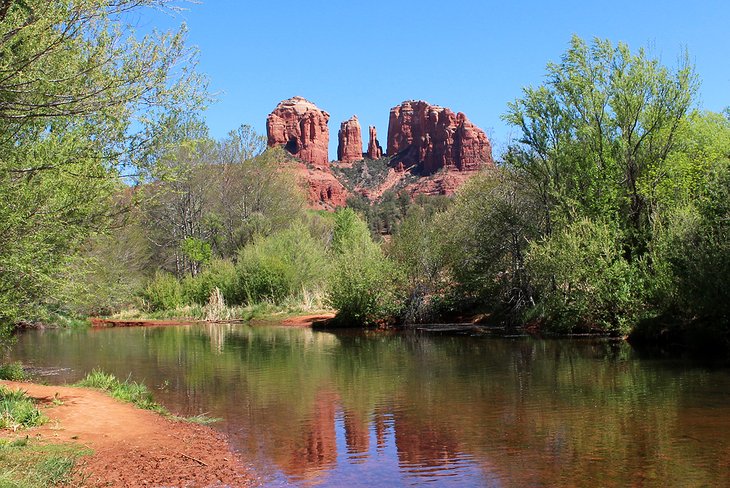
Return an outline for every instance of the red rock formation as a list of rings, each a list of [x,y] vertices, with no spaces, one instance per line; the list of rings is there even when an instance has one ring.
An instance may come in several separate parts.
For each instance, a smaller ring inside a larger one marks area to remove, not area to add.
[[[493,165],[490,143],[485,133],[471,123],[463,113],[455,114],[451,109],[431,105],[423,101],[407,101],[391,109],[388,132],[387,154],[394,157],[394,163],[402,163],[406,166],[417,165],[421,174],[431,174],[443,168],[461,171],[474,171],[486,165]]]
[[[283,146],[288,152],[302,160],[320,166],[328,166],[328,153],[329,133],[328,126],[329,114],[302,97],[295,97],[280,102],[267,119],[268,147]]]
[[[383,154],[382,148],[377,138],[377,134],[375,126],[369,126],[369,138],[368,149],[366,154],[369,159],[375,160],[381,158]]]
[[[345,206],[348,195],[347,189],[343,185],[332,173],[329,167],[307,165],[306,163],[298,162],[293,164],[293,170],[297,176],[307,198],[307,204],[309,208],[320,210],[333,210],[339,207]]]
[[[362,150],[363,146],[361,132],[361,128],[357,116],[353,115],[349,120],[342,122],[338,136],[338,160],[346,162],[357,161],[363,159],[363,155]]]

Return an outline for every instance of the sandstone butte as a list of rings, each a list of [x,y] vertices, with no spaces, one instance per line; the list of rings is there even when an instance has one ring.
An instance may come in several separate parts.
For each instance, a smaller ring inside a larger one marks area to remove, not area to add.
[[[493,166],[490,141],[484,132],[469,121],[464,113],[455,113],[447,108],[431,105],[423,101],[405,101],[400,105],[392,108],[390,112],[387,143],[387,154],[393,157],[393,164],[407,168],[415,165],[421,175],[430,175],[441,169],[464,171],[476,171],[485,166]]]
[[[468,120],[465,114],[421,101],[406,101],[390,110],[387,144],[387,156],[391,157],[389,173],[381,188],[353,189],[372,199],[378,198],[388,189],[396,187],[408,171],[423,177],[403,188],[410,194],[452,194],[479,169],[494,166],[489,139],[483,131]],[[281,146],[298,160],[295,167],[307,192],[309,205],[314,208],[331,210],[346,204],[348,193],[345,187],[332,173],[328,158],[329,131],[328,126],[329,114],[302,97],[293,97],[279,103],[267,119],[268,147]],[[366,158],[379,160],[384,154],[378,140],[375,127],[370,126],[367,152],[363,153],[361,129],[358,118],[354,116],[341,124],[338,136],[338,161],[347,164]]]
[[[327,167],[329,163],[328,154],[329,134],[328,123],[330,115],[302,97],[293,97],[279,103],[272,113],[267,117],[267,126],[268,147],[284,146],[287,151],[296,157],[317,166]]]
[[[328,156],[329,132],[328,124],[329,114],[302,97],[293,97],[279,103],[268,117],[266,126],[269,147],[282,146],[291,154],[302,161],[293,165],[306,191],[309,204],[313,208],[330,210],[345,205],[348,194],[341,182],[337,180],[330,170]]]
[[[342,123],[338,135],[338,143],[337,160],[344,162],[351,162],[363,159],[363,154],[362,150],[363,146],[361,132],[361,128],[357,116],[353,115],[350,119]]]

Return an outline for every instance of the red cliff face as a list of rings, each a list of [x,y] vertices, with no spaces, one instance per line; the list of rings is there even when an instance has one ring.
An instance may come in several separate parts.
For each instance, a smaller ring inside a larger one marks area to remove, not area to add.
[[[492,166],[491,144],[485,133],[469,121],[463,113],[454,114],[450,109],[432,105],[422,101],[407,101],[391,109],[388,130],[387,154],[394,157],[394,163],[408,166],[417,165],[421,173],[425,175],[431,174],[443,168],[461,171],[470,171],[477,170],[484,166]]]
[[[267,117],[267,125],[268,147],[282,146],[291,154],[302,160],[318,166],[328,166],[328,153],[329,133],[328,126],[329,114],[302,97],[294,97],[279,103],[272,113]]]
[[[363,146],[361,132],[361,128],[356,115],[342,123],[338,135],[338,155],[337,160],[347,162],[357,161],[363,159],[363,155],[362,150]]]
[[[375,160],[381,158],[383,154],[382,148],[377,138],[377,134],[375,126],[369,126],[369,138],[368,149],[366,154],[369,159]]]
[[[345,206],[348,195],[346,188],[341,183],[331,172],[329,168],[305,167],[301,162],[298,170],[307,195],[308,207],[315,209],[333,210],[339,207]]]

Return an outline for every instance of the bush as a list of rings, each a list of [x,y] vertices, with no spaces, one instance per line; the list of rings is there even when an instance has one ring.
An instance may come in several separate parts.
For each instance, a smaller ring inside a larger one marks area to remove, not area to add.
[[[401,277],[398,269],[394,263],[385,257],[378,247],[374,243],[372,248],[358,248],[346,251],[338,257],[330,278],[327,295],[327,303],[337,310],[336,321],[342,325],[351,326],[372,325],[399,315],[402,304],[400,297]]]
[[[265,237],[260,237],[240,252],[236,268],[239,278],[240,300],[249,304],[264,301],[280,302],[287,297],[300,293],[305,289],[315,287],[326,277],[327,262],[324,245],[312,236],[305,225],[298,223],[288,229]]]
[[[395,264],[385,257],[379,246],[372,241],[366,223],[349,209],[337,211],[332,250],[335,257],[335,264],[328,280],[327,303],[337,310],[336,321],[343,325],[350,326],[370,325],[395,316],[400,312],[401,302],[399,298],[401,276]]]
[[[644,307],[643,274],[640,265],[632,265],[623,257],[620,231],[609,224],[583,219],[569,225],[549,238],[531,245],[528,251],[526,265],[533,278],[539,300],[537,308],[528,313],[545,321],[548,328],[561,332],[596,331],[615,333],[626,333],[637,322]]]
[[[443,237],[434,224],[434,214],[437,209],[414,205],[409,208],[407,215],[398,232],[393,237],[388,248],[388,255],[396,260],[403,270],[405,281],[404,295],[407,296],[403,319],[405,323],[425,322],[433,319],[436,312],[433,307],[442,297],[443,292],[450,283],[443,275],[446,264],[443,254]]]
[[[515,171],[497,169],[470,179],[459,191],[453,204],[447,211],[437,215],[435,220],[441,256],[453,279],[454,289],[449,299],[459,309],[488,307],[492,311],[507,310],[510,322],[520,315],[524,309],[533,303],[532,289],[525,271],[524,257],[529,243],[542,235],[545,227],[545,214],[538,199],[524,188],[530,187],[524,176]]]
[[[655,239],[653,243],[652,254],[656,276],[655,297],[664,313],[687,318],[704,318],[727,324],[730,317],[730,288],[727,283],[730,272],[730,163],[718,164],[708,176],[708,181],[701,196],[692,204],[676,209],[655,226]]]
[[[184,305],[184,301],[183,288],[181,284],[173,275],[163,272],[157,272],[154,277],[147,285],[141,294],[146,308],[151,311],[172,310]]]
[[[26,374],[20,362],[13,362],[15,363],[0,364],[0,379],[3,380],[18,381],[26,379]]]
[[[237,274],[235,266],[231,261],[225,260],[214,260],[195,276],[188,276],[183,280],[182,285],[184,302],[187,304],[195,303],[201,305],[206,305],[214,289],[219,289],[226,302],[231,305],[240,304],[241,300]]]

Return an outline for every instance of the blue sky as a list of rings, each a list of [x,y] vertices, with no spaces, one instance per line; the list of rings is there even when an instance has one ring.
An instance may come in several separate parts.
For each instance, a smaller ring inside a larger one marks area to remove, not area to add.
[[[500,120],[508,102],[520,96],[522,86],[541,84],[547,62],[559,60],[574,33],[586,39],[597,37],[628,43],[632,49],[646,47],[666,64],[674,66],[681,51],[686,47],[702,81],[698,104],[703,109],[719,111],[730,104],[730,0],[674,1],[613,0],[413,1],[389,0],[289,1],[204,0],[199,4],[186,4],[188,10],[172,18],[155,14],[142,19],[142,26],[166,28],[186,21],[191,44],[200,48],[200,70],[207,74],[219,100],[205,114],[212,136],[218,138],[244,122],[265,134],[265,118],[280,100],[299,94],[330,113],[330,158],[335,157],[338,124],[357,113],[366,139],[368,125],[376,125],[381,143],[385,146],[389,109],[406,99],[421,99],[463,112],[490,135],[498,153],[516,132]]]

